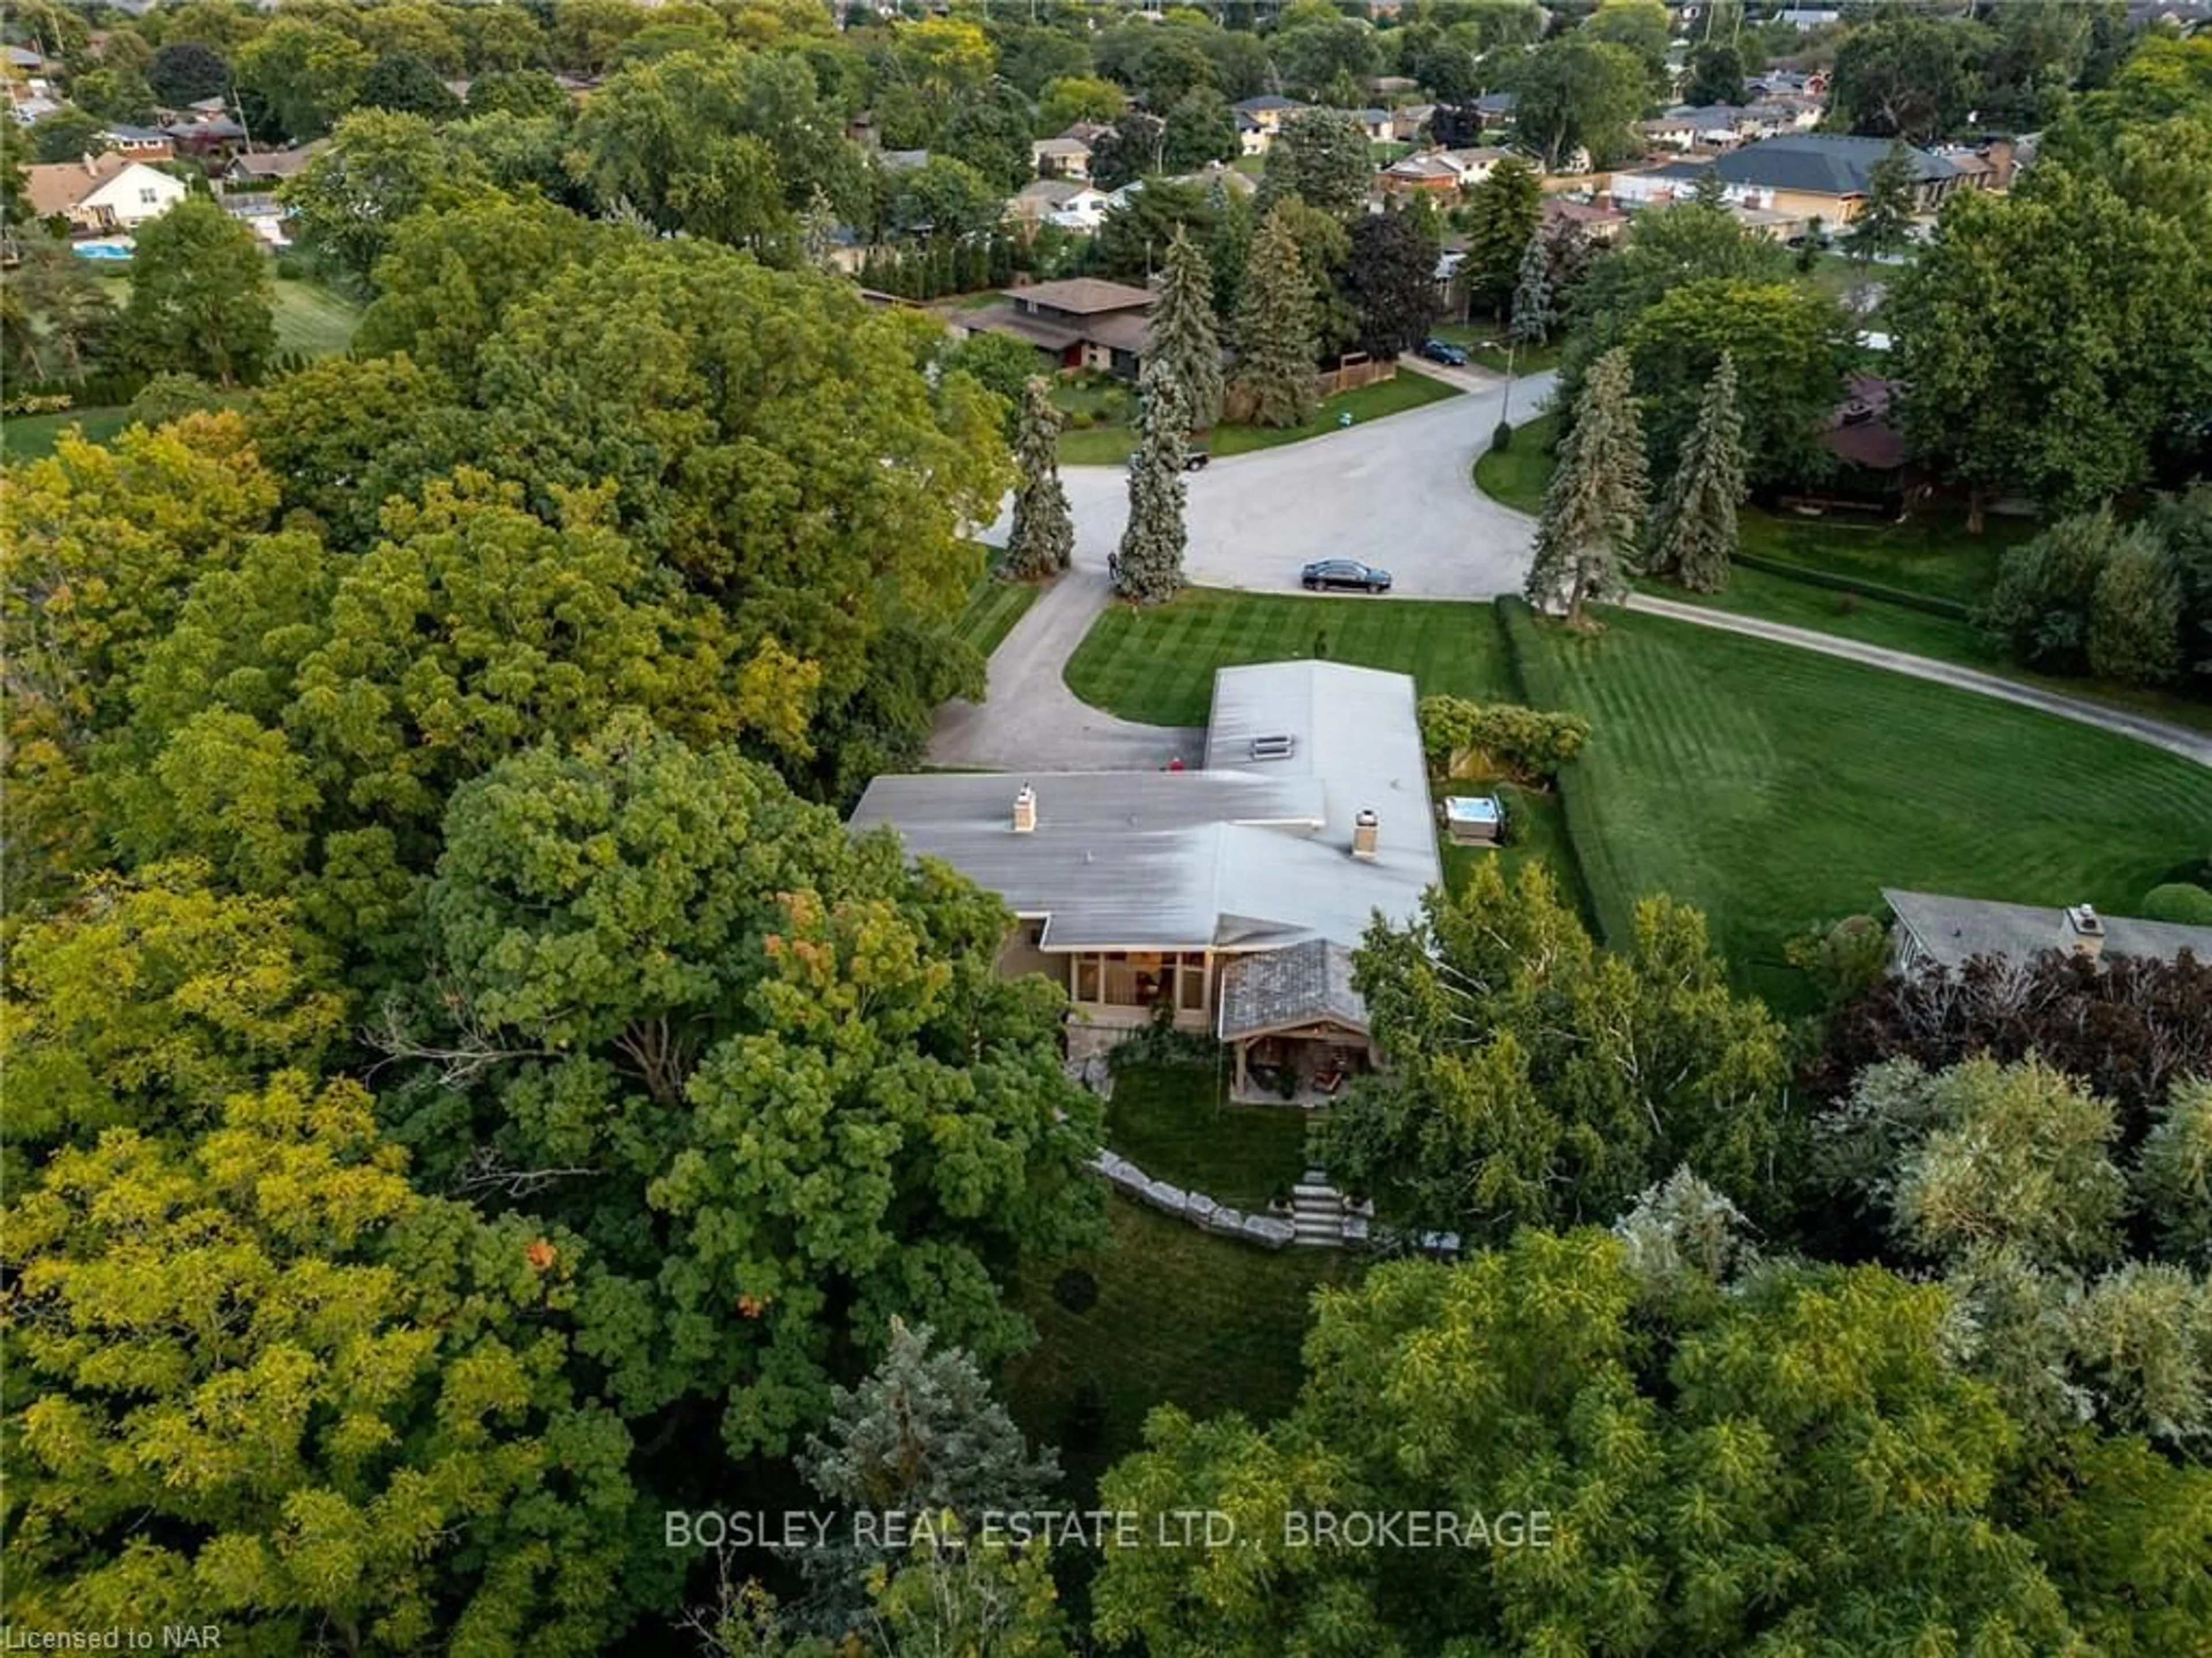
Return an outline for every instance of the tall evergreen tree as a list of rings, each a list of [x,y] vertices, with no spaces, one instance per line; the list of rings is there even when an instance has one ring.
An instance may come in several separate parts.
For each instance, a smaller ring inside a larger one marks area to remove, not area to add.
[[[1026,383],[1015,443],[1015,458],[1018,472],[1007,552],[1009,574],[1024,580],[1040,580],[1067,568],[1071,561],[1075,536],[1067,498],[1059,477],[1056,444],[1063,417],[1051,401],[1048,380],[1038,375]]]
[[[1617,349],[1598,360],[1575,412],[1574,426],[1560,444],[1558,467],[1547,492],[1536,531],[1534,560],[1524,591],[1530,604],[1548,611],[1564,602],[1569,623],[1581,625],[1586,603],[1617,596],[1626,589],[1623,568],[1635,556],[1644,517],[1647,471],[1638,412],[1631,393],[1631,365],[1627,351]]]
[[[1297,427],[1311,417],[1319,399],[1314,369],[1316,349],[1311,282],[1287,218],[1280,210],[1270,214],[1251,246],[1237,318],[1238,378],[1253,399],[1252,422],[1262,427]]]
[[[1170,601],[1182,585],[1182,559],[1186,538],[1184,462],[1188,403],[1164,360],[1156,356],[1146,365],[1140,381],[1139,443],[1129,471],[1129,514],[1112,572],[1116,592],[1135,603],[1149,604]]]
[[[1462,271],[1471,307],[1502,316],[1512,296],[1520,260],[1528,239],[1540,229],[1542,202],[1540,175],[1534,166],[1516,155],[1500,161],[1471,191],[1466,210],[1468,237]]]
[[[1725,208],[1727,204],[1726,186],[1715,167],[1708,166],[1698,177],[1692,189],[1692,198],[1698,204],[1717,208]]]
[[[1224,392],[1221,347],[1213,306],[1213,276],[1207,258],[1180,224],[1169,244],[1159,301],[1152,313],[1147,350],[1150,356],[1164,364],[1175,383],[1182,388],[1193,429],[1210,428],[1219,418]]]
[[[1547,338],[1551,319],[1550,257],[1540,231],[1531,235],[1524,249],[1513,300],[1509,331],[1511,339],[1520,344],[1542,343]]]
[[[1869,261],[1877,254],[1899,251],[1909,244],[1911,232],[1914,173],[1911,153],[1901,140],[1895,142],[1869,173],[1867,200],[1843,240],[1851,255]]]
[[[1738,535],[1736,507],[1745,490],[1745,464],[1734,355],[1723,351],[1705,390],[1697,422],[1654,519],[1652,544],[1646,568],[1654,574],[1669,576],[1693,592],[1719,592],[1726,587]]]

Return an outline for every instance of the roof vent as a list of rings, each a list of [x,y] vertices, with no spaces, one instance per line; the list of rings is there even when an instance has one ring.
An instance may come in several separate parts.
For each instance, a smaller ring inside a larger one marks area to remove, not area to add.
[[[1297,738],[1285,733],[1254,738],[1249,744],[1249,757],[1254,761],[1271,761],[1288,759],[1296,753]]]
[[[1036,796],[1033,788],[1026,782],[1018,793],[1013,803],[1012,828],[1015,833],[1027,834],[1034,831],[1036,823]]]

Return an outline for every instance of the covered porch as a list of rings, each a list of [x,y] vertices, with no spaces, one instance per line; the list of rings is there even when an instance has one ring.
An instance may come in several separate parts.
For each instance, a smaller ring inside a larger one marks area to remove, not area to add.
[[[1233,1052],[1231,1100],[1243,1103],[1285,1103],[1314,1108],[1338,1097],[1353,1077],[1372,1069],[1375,1059],[1364,1004],[1352,988],[1350,950],[1323,940],[1311,940],[1286,949],[1237,957],[1223,968],[1218,1034]]]

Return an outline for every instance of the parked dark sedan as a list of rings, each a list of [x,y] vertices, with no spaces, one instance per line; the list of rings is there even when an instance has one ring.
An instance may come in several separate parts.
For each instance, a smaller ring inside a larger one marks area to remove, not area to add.
[[[1210,464],[1211,453],[1204,448],[1190,448],[1186,450],[1182,464],[1182,470],[1188,472],[1203,470]],[[1136,466],[1139,451],[1133,449],[1125,459],[1125,466],[1131,470]]]
[[[1429,361],[1447,366],[1467,367],[1469,360],[1466,351],[1440,339],[1431,338],[1425,341],[1419,348],[1418,355]]]
[[[1352,560],[1328,560],[1306,564],[1301,571],[1302,586],[1310,591],[1346,590],[1378,593],[1389,592],[1393,584],[1390,573]]]

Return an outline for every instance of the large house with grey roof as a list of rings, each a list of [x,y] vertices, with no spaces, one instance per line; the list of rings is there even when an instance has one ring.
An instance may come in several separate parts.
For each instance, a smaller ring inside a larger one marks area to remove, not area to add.
[[[1400,923],[1417,918],[1424,893],[1442,883],[1412,681],[1407,676],[1316,660],[1225,668],[1218,671],[1202,768],[1160,772],[890,775],[874,780],[852,816],[854,829],[892,829],[912,856],[939,858],[1004,898],[1018,920],[1000,955],[1006,973],[1042,972],[1068,992],[1079,1026],[1114,1034],[1163,1018],[1184,1029],[1213,1032],[1235,1049],[1240,1092],[1268,1057],[1328,1088],[1330,1069],[1370,1059],[1365,1009],[1350,987],[1350,954],[1376,914]]]
[[[2186,950],[2203,961],[2212,962],[2212,927],[2102,914],[2087,904],[2054,908],[1984,901],[1886,888],[1882,895],[1896,920],[1892,931],[1892,966],[1903,974],[1935,965],[1956,971],[1978,957],[2026,961],[2051,949],[2099,960],[2107,955],[2172,961]]]
[[[1817,215],[1830,227],[1848,223],[1864,208],[1875,169],[1891,149],[1887,139],[1819,133],[1796,133],[1763,138],[1708,159],[1691,159],[1613,176],[1611,191],[1617,200],[1632,206],[1658,205],[1690,197],[1708,172],[1718,178],[1727,200],[1738,205],[1793,214],[1803,219]],[[1931,212],[1957,190],[1990,187],[1984,174],[1944,155],[1908,148],[1916,211]]]

